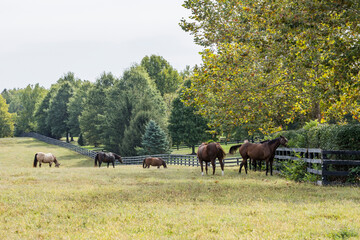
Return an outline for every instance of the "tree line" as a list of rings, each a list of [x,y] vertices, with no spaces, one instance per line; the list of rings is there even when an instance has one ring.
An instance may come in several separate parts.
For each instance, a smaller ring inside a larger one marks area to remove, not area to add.
[[[71,72],[67,73],[48,89],[41,87],[37,84],[28,86],[24,89],[3,90],[0,99],[1,112],[8,115],[1,117],[2,125],[9,127],[1,131],[2,137],[13,135],[17,136],[24,132],[35,131],[46,136],[58,139],[66,137],[69,142],[75,136],[80,138],[84,145],[102,146],[107,150],[126,156],[149,153],[164,153],[168,152],[172,143],[179,144],[184,142],[189,145],[193,145],[209,137],[205,132],[207,127],[203,118],[195,114],[195,109],[191,107],[186,107],[181,101],[178,94],[188,76],[189,68],[180,73],[175,69],[161,56],[151,55],[143,58],[140,64],[136,64],[124,71],[123,75],[119,79],[110,73],[104,73],[94,82],[79,79]],[[197,122],[190,122],[194,118],[200,118],[202,123],[193,129],[189,129]]]
[[[242,139],[256,136],[260,137],[288,129],[298,129],[315,118],[319,123],[345,124],[349,122],[359,123],[360,115],[360,20],[360,2],[356,0],[326,1],[233,0],[185,0],[182,6],[189,10],[190,15],[179,23],[181,28],[192,35],[196,44],[202,46],[202,63],[179,73],[161,56],[146,56],[139,64],[128,68],[120,79],[106,72],[94,83],[78,80],[69,72],[48,90],[37,85],[18,90],[3,91],[2,95],[7,102],[0,105],[3,112],[8,108],[8,114],[1,114],[1,121],[7,123],[15,121],[15,127],[2,127],[7,134],[33,130],[58,138],[62,135],[81,135],[88,144],[103,145],[108,149],[128,156],[143,150],[145,129],[158,129],[147,125],[152,120],[167,134],[170,145],[184,143],[192,147],[201,141],[224,136],[228,139]]]

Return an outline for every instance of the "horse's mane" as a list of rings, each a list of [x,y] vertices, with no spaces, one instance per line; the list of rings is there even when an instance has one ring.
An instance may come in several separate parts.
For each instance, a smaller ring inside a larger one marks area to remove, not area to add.
[[[278,141],[281,137],[279,137],[272,140],[270,140],[269,139],[268,144],[271,145]]]

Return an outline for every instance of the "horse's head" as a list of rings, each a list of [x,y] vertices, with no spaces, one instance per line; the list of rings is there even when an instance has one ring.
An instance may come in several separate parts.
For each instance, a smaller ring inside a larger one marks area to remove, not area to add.
[[[288,139],[286,137],[282,136],[280,136],[280,144],[286,147],[288,147]]]
[[[59,167],[60,165],[60,164],[57,160],[55,156],[53,155],[55,166],[55,167]]]
[[[115,157],[115,159],[118,159],[120,163],[123,163],[123,161],[120,155],[114,154],[113,154]]]
[[[162,162],[163,167],[166,168],[167,168],[166,162],[161,158],[159,158]]]

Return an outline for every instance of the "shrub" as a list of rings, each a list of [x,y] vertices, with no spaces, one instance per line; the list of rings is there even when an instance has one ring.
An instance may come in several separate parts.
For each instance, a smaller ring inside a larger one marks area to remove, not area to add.
[[[335,139],[338,149],[345,150],[360,150],[360,125],[358,124],[348,124],[350,125],[339,126],[336,132]]]
[[[80,146],[84,146],[85,144],[85,143],[82,133],[79,135],[78,141],[77,141]]]

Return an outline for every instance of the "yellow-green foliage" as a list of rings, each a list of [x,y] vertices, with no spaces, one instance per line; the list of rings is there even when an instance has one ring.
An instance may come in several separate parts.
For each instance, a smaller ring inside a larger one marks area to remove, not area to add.
[[[58,147],[54,147],[28,138],[0,139],[0,239],[333,239],[340,238],[357,239],[360,235],[360,224],[358,220],[360,213],[360,188],[344,187],[321,187],[308,184],[300,184],[287,181],[276,176],[266,178],[264,172],[251,172],[239,175],[237,166],[225,168],[225,177],[218,170],[215,176],[210,175],[201,177],[199,168],[170,166],[166,169],[160,168],[143,169],[142,166],[130,166],[122,165],[115,168],[94,168],[92,160]],[[61,164],[60,168],[50,168],[44,164],[42,168],[32,168],[33,155],[36,151],[53,152]]]

